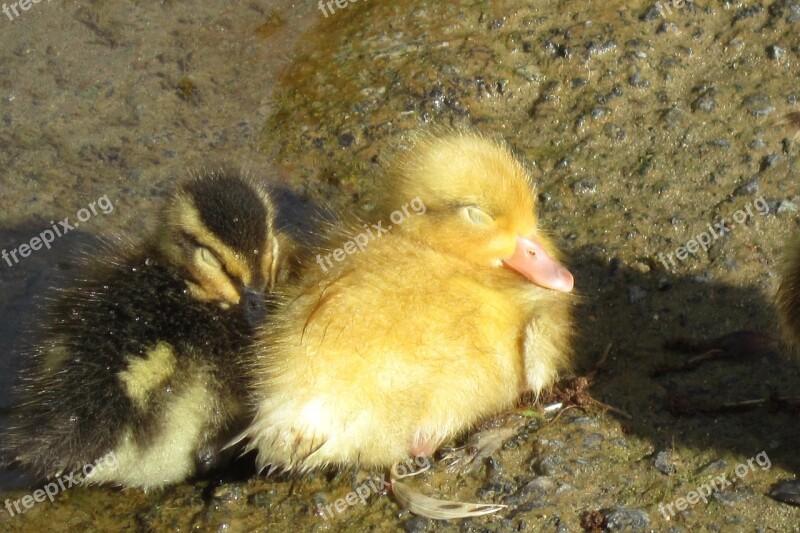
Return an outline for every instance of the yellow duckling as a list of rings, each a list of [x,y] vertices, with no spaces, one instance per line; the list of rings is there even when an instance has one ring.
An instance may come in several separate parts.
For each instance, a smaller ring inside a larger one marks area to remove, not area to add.
[[[521,392],[538,392],[551,384],[570,359],[572,275],[558,262],[555,247],[538,228],[531,178],[506,147],[472,132],[441,131],[418,134],[411,147],[400,155],[385,180],[380,222],[355,225],[338,237],[330,237],[325,250],[305,264],[301,281],[288,286],[255,344],[254,366],[251,372],[255,417],[243,435],[258,452],[258,464],[299,471],[332,465],[386,467],[412,456],[430,456],[440,445],[491,416],[513,407]]]
[[[289,239],[275,228],[273,203],[263,185],[235,174],[222,173],[200,176],[181,185],[169,200],[156,236],[142,245],[112,250],[90,263],[72,285],[58,293],[42,324],[41,337],[31,349],[30,360],[17,391],[20,403],[12,412],[10,428],[4,437],[5,458],[42,476],[51,477],[77,472],[77,479],[89,483],[110,483],[149,489],[175,483],[216,466],[221,447],[245,426],[246,416],[241,355],[252,340],[254,325],[264,317],[266,294],[284,274]]]

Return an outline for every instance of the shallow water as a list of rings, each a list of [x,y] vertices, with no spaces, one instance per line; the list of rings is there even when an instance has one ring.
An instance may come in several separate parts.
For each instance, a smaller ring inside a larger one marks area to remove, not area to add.
[[[800,2],[710,2],[673,6],[661,16],[649,1],[355,2],[326,18],[312,2],[203,3],[40,2],[12,21],[0,14],[0,162],[4,208],[0,221],[0,245],[10,250],[106,194],[115,208],[12,266],[0,261],[0,336],[5,347],[25,339],[24,326],[37,316],[37,296],[70,264],[70,253],[100,236],[118,233],[142,235],[167,187],[190,170],[232,162],[266,177],[281,190],[287,223],[300,224],[315,205],[327,204],[368,215],[373,182],[391,145],[408,129],[426,122],[472,124],[485,133],[504,137],[530,163],[537,182],[541,220],[568,254],[581,298],[577,350],[586,373],[611,343],[607,366],[596,375],[590,394],[631,417],[598,408],[573,409],[545,427],[534,421],[475,474],[460,479],[438,469],[413,480],[417,488],[437,497],[508,504],[510,508],[493,516],[448,523],[403,514],[391,495],[379,494],[326,520],[315,512],[364,482],[367,472],[312,477],[299,483],[258,478],[211,487],[201,482],[147,495],[135,490],[72,488],[16,517],[0,511],[0,526],[13,532],[62,524],[86,530],[394,530],[580,531],[583,515],[596,511],[610,528],[650,531],[800,531],[800,511],[767,498],[770,484],[800,472],[798,413],[762,409],[677,415],[667,408],[676,397],[719,403],[798,394],[799,368],[780,351],[741,361],[710,362],[692,371],[652,376],[653,365],[685,360],[688,355],[664,350],[663,341],[676,336],[718,336],[740,328],[775,332],[772,298],[781,248],[796,231],[800,189],[797,173],[800,136],[780,118],[800,107]],[[770,468],[754,467],[736,484],[674,516],[660,510],[717,475],[728,475],[763,451],[770,458]],[[732,230],[687,260],[669,264],[668,255],[723,218]],[[16,364],[5,351],[0,378],[6,391]],[[1,497],[17,499],[31,491],[24,488]]]

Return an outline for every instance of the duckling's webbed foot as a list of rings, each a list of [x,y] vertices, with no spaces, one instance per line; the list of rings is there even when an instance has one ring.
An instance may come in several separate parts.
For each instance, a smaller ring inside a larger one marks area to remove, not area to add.
[[[770,492],[771,497],[779,501],[793,505],[797,505],[800,506],[800,480],[795,480],[793,481],[788,481],[779,483],[773,486]]]

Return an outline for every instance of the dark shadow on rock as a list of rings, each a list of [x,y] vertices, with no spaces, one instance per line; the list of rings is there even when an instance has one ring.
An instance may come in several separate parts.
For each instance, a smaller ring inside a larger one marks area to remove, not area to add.
[[[286,231],[300,242],[305,243],[314,243],[316,232],[320,221],[332,221],[334,217],[331,211],[319,206],[310,199],[302,197],[295,192],[287,188],[272,188],[271,192],[278,211],[276,219],[278,226]]]
[[[682,447],[719,450],[720,457],[732,453],[747,460],[765,451],[772,465],[780,465],[800,474],[800,456],[795,449],[800,433],[797,411],[775,408],[775,403],[714,411],[713,407],[773,397],[788,398],[800,396],[800,366],[780,348],[756,350],[737,358],[708,360],[688,371],[654,374],[653,369],[679,364],[696,355],[666,350],[664,342],[678,337],[707,339],[719,337],[738,330],[755,330],[777,338],[775,309],[770,299],[755,287],[737,287],[703,276],[684,276],[667,273],[655,263],[647,274],[603,259],[599,249],[585,248],[573,252],[572,268],[582,300],[577,313],[578,334],[577,349],[583,369],[589,369],[598,360],[608,344],[613,343],[605,368],[596,374],[592,391],[594,398],[629,413],[631,420],[617,415],[626,432],[651,441],[656,453]],[[704,479],[712,474],[733,473],[736,464],[726,464],[718,471],[701,472]],[[759,465],[749,475],[758,475]],[[680,401],[681,409],[675,409],[676,401]]]
[[[53,241],[49,249],[45,247],[32,251],[28,257],[22,257],[17,253],[18,263],[8,254],[11,265],[4,259],[0,258],[0,371],[0,409],[7,409],[14,403],[13,388],[24,360],[24,352],[36,335],[37,320],[48,301],[53,296],[55,287],[61,286],[80,269],[80,264],[92,250],[99,250],[101,241],[96,237],[80,230],[72,230]],[[0,229],[0,250],[9,251],[29,242],[52,226],[43,220],[31,220],[13,227]],[[34,478],[18,471],[9,469],[0,472],[0,491],[32,486],[35,482]],[[6,421],[4,416],[0,416],[0,435],[3,434]]]
[[[19,351],[30,339],[36,324],[37,316],[53,293],[51,289],[60,286],[76,273],[87,256],[99,250],[102,241],[91,234],[78,230],[72,230],[62,236],[56,238],[49,249],[43,247],[24,258],[17,255],[20,261],[16,263],[11,259],[11,267],[6,260],[0,259],[0,343],[0,388],[3,392],[0,398],[0,406],[8,406],[10,399],[9,394],[21,362],[18,356]],[[38,220],[23,223],[12,228],[0,228],[0,250],[10,250],[18,248],[51,227],[47,222]]]

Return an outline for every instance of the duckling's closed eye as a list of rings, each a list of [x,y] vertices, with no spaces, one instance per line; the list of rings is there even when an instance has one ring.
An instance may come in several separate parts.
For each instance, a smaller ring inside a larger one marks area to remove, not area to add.
[[[208,267],[215,269],[222,270],[223,268],[220,262],[213,253],[207,248],[203,247],[199,247],[195,252],[196,260],[203,263]]]
[[[489,225],[494,222],[494,218],[490,215],[481,209],[473,205],[469,205],[462,208],[466,216],[468,217],[470,221],[478,225]]]
[[[187,266],[191,274],[192,281],[188,283],[196,298],[207,301],[208,300],[218,301],[223,308],[227,308],[231,305],[236,305],[240,303],[240,293],[238,287],[243,282],[237,276],[233,276],[229,270],[212,250],[204,246],[196,244],[190,256],[190,260]]]

